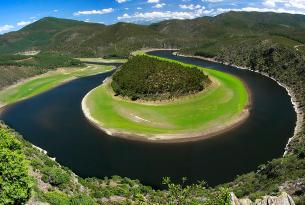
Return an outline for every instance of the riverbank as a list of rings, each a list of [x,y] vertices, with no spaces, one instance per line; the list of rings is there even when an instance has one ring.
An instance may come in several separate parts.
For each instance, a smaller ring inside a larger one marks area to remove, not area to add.
[[[46,91],[50,89],[70,81],[77,78],[87,76],[94,75],[108,71],[114,68],[110,66],[92,65],[87,65],[87,67],[77,68],[62,68],[29,78],[25,79],[19,81],[14,84],[4,88],[0,92],[0,108],[12,103],[23,100]]]
[[[305,116],[305,113],[300,109],[300,105],[298,100],[293,90],[293,89],[274,78],[263,72],[252,70],[249,68],[236,65],[224,62],[218,61],[214,58],[208,58],[199,56],[187,55],[181,54],[177,52],[172,53],[178,56],[195,58],[199,59],[213,62],[231,66],[235,67],[239,69],[247,70],[258,73],[267,77],[275,81],[275,82],[286,90],[291,99],[291,102],[293,106],[297,116],[297,119],[295,128],[293,136],[289,138],[285,148],[284,155],[283,153],[284,157],[289,151],[290,142],[299,134],[301,134]]]
[[[251,96],[249,91],[240,80],[228,74],[208,69],[205,69],[209,75],[216,79],[217,85],[204,92],[191,97],[164,103],[141,103],[119,98],[109,91],[109,80],[104,81],[102,85],[90,91],[82,100],[82,106],[83,112],[88,120],[96,127],[110,135],[132,140],[163,143],[172,143],[201,140],[216,136],[239,126],[246,121],[250,114]]]

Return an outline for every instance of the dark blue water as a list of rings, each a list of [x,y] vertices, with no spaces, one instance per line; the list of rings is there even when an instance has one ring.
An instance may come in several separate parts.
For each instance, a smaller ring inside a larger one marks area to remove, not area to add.
[[[241,126],[224,134],[208,139],[194,142],[170,144],[163,144],[136,142],[109,136],[92,126],[85,118],[81,109],[81,101],[85,94],[102,83],[111,73],[82,78],[70,82],[31,98],[6,107],[0,115],[0,119],[19,132],[30,142],[46,150],[51,157],[56,157],[57,161],[73,170],[77,174],[83,177],[100,177],[118,175],[138,179],[144,184],[156,187],[161,187],[162,177],[168,176],[177,181],[186,176],[191,183],[200,180],[205,180],[211,185],[215,185],[233,180],[237,175],[255,170],[257,166],[283,154],[286,143],[293,134],[296,118],[290,99],[286,91],[275,82],[259,74],[197,59],[173,56],[168,50],[160,52],[153,52],[152,54],[223,71],[236,75],[247,83],[252,93],[252,107],[249,119]]]

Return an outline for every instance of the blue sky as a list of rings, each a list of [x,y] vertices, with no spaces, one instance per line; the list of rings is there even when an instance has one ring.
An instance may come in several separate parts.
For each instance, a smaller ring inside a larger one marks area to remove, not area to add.
[[[305,14],[305,0],[242,0],[238,1],[234,0],[1,0],[0,9],[0,34],[17,30],[28,24],[47,16],[72,19],[91,22],[107,24],[112,24],[121,21],[139,23],[149,23],[169,19],[190,19],[202,16],[214,16],[221,13],[232,10],[241,11],[265,11],[282,12],[298,14]]]

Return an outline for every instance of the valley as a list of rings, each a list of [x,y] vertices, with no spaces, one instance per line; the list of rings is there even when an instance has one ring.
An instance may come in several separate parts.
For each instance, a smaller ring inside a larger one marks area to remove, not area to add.
[[[304,187],[305,155],[304,120],[305,90],[304,15],[266,12],[243,12],[232,11],[211,17],[203,17],[187,20],[167,20],[147,25],[120,22],[109,25],[49,17],[43,18],[28,25],[19,30],[0,35],[0,138],[0,170],[4,179],[0,187],[7,191],[0,192],[0,203],[9,204],[144,204],[173,204],[236,205],[242,201],[248,204],[267,204],[271,201],[301,205],[305,204]],[[146,63],[140,60],[131,65],[132,59],[142,55],[149,56],[159,62],[150,61]],[[170,63],[182,66],[180,70],[175,70]]]

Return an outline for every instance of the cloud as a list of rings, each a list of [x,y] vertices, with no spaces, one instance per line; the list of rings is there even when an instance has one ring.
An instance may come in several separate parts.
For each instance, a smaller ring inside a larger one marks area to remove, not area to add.
[[[288,8],[298,10],[305,10],[305,1],[303,0],[263,0],[262,4],[267,7],[270,8]]]
[[[29,21],[21,21],[17,23],[17,26],[25,26],[33,22]]]
[[[142,13],[137,12],[132,15],[126,14],[123,15],[118,17],[117,19],[120,20],[125,20],[133,22],[140,21],[156,21],[172,19],[191,19],[203,16],[204,15],[209,15],[215,10],[206,10],[203,8],[197,10],[189,12],[181,12],[169,11],[161,12],[157,11]]]
[[[55,12],[55,13],[59,11],[60,10],[56,9],[52,11]]]
[[[12,30],[14,27],[13,25],[2,25],[4,26],[0,26],[0,32],[1,34],[8,31]]]
[[[167,4],[164,3],[159,3],[154,6],[152,7],[155,8],[161,8]]]
[[[202,0],[202,2],[206,2],[213,3],[223,2],[223,0]]]
[[[127,1],[128,0],[116,0],[117,3],[123,3]]]
[[[266,8],[250,7],[245,7],[243,8],[238,9],[234,8],[219,8],[217,9],[213,12],[212,13],[213,16],[216,15],[230,11],[240,11],[251,12],[255,11],[260,12],[266,12],[283,13],[300,14],[305,14],[305,10],[299,10],[283,8],[270,8],[264,7]]]
[[[197,5],[191,4],[187,5],[183,4],[185,5],[180,5],[178,6],[182,9],[187,9],[192,10],[199,9],[203,6],[199,5]]]
[[[147,3],[159,3],[159,0],[148,0]]]
[[[101,14],[99,15],[104,14],[111,13],[115,10],[112,8],[108,8],[106,9],[96,10],[80,11],[74,13],[74,16],[85,15],[92,15]]]
[[[276,2],[273,0],[265,0],[267,1],[263,2],[263,5],[267,7],[275,7],[276,6]]]

